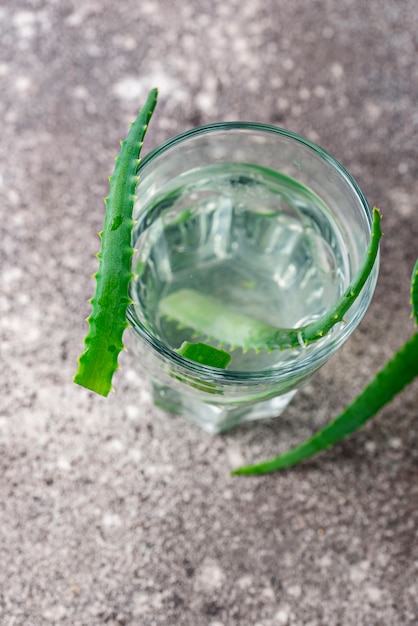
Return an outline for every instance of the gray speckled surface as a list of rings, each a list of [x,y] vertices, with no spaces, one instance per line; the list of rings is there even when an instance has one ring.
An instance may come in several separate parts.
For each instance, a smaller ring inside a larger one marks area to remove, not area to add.
[[[418,14],[415,0],[213,1],[3,0],[0,5],[0,324],[2,387],[0,404],[0,623],[6,625],[264,626],[410,626],[418,624],[418,433],[417,384],[413,385],[360,432],[332,450],[294,470],[261,478],[231,478],[227,472],[239,463],[268,457],[304,439],[342,408],[412,331],[408,301],[408,281],[418,248],[418,76],[417,51]],[[84,333],[97,248],[107,186],[118,144],[149,88],[160,86],[160,101],[146,140],[146,149],[183,130],[202,123],[232,119],[270,122],[308,136],[334,154],[357,178],[370,201],[381,206],[384,216],[381,274],[373,303],[358,331],[277,421],[239,428],[215,439],[154,407],[129,355],[123,353],[115,393],[107,401],[75,386],[71,380]]]

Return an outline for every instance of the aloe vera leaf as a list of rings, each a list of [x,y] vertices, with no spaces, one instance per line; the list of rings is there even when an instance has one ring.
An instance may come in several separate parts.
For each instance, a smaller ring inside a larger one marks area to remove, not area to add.
[[[362,426],[407,385],[418,375],[418,333],[415,333],[412,337],[378,373],[374,379],[349,406],[333,421],[307,441],[282,455],[257,464],[236,469],[231,473],[237,475],[265,474],[292,466],[316,454],[338,442]]]
[[[92,310],[88,320],[88,331],[84,341],[84,350],[79,358],[77,371],[74,377],[74,382],[106,397],[112,389],[112,376],[118,368],[118,355],[123,348],[122,335],[127,326],[126,311],[131,301],[128,292],[128,286],[132,277],[131,268],[131,261],[133,250],[131,243],[131,234],[133,225],[132,214],[135,197],[135,191],[138,180],[137,172],[139,163],[139,157],[146,131],[157,101],[158,90],[154,89],[149,93],[145,104],[132,124],[125,140],[121,142],[121,149],[116,161],[114,172],[110,178],[109,194],[105,200],[106,210],[103,230],[99,235],[101,239],[101,248],[98,254],[99,266],[96,276],[96,290],[91,302]]]
[[[231,355],[225,351],[203,343],[192,343],[185,341],[177,351],[182,356],[191,360],[205,365],[222,369],[226,369],[231,359]]]
[[[279,456],[257,464],[236,469],[231,473],[239,475],[267,474],[294,465],[312,456],[333,445],[364,425],[366,421],[372,417],[418,376],[418,335],[416,331],[407,343],[393,356],[377,374],[373,380],[347,408],[333,421],[304,443]],[[418,259],[411,277],[411,291],[414,314],[417,318]]]
[[[159,310],[161,314],[175,321],[182,326],[190,328],[199,334],[209,337],[221,344],[227,344],[234,348],[238,347],[247,350],[253,349],[257,351],[300,347],[301,343],[307,345],[327,334],[334,325],[343,320],[345,314],[356,299],[368,278],[375,262],[379,247],[379,242],[382,234],[380,226],[381,216],[376,206],[373,210],[373,219],[371,237],[367,252],[359,270],[348,288],[326,314],[314,322],[300,328],[279,328],[265,323],[246,315],[225,308],[222,303],[214,298],[191,289],[184,289],[171,293],[161,301]]]
[[[373,218],[370,242],[366,254],[358,271],[351,284],[337,301],[324,316],[306,326],[302,333],[302,338],[306,345],[314,340],[319,338],[328,333],[331,328],[337,323],[343,321],[344,315],[352,305],[366,282],[373,268],[378,253],[380,240],[382,233],[380,225],[381,221],[381,214],[379,208],[373,207]]]

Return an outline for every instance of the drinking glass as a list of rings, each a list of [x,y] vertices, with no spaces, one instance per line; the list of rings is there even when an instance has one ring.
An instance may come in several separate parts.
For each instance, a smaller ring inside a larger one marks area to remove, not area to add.
[[[364,316],[374,291],[378,270],[377,260],[368,280],[343,320],[319,340],[289,348],[273,347],[258,337],[253,346],[254,329],[298,328],[322,317],[351,283],[367,251],[371,234],[372,212],[356,181],[330,154],[307,139],[280,128],[260,124],[235,122],[214,124],[193,129],[171,139],[149,153],[140,163],[134,215],[133,245],[136,250],[132,259],[131,304],[126,315],[130,326],[125,341],[152,387],[154,403],[170,412],[183,415],[210,433],[219,433],[241,422],[279,416],[296,392],[348,338]],[[178,350],[184,342],[200,342],[228,352],[232,358],[226,369],[186,358]]]

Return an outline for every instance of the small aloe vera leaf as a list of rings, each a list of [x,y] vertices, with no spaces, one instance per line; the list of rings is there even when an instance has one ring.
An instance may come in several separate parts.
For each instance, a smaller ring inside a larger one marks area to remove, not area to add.
[[[381,234],[380,222],[381,218],[380,211],[375,207],[373,211],[373,219],[370,243],[362,264],[352,282],[343,294],[324,316],[313,322],[300,328],[278,328],[241,313],[226,309],[219,300],[191,289],[184,289],[171,293],[161,301],[159,310],[161,314],[185,327],[189,328],[201,335],[214,338],[218,343],[238,347],[244,350],[269,351],[276,349],[296,348],[302,344],[307,345],[325,336],[335,324],[342,321],[345,314],[359,294],[371,272],[377,256]]]
[[[400,392],[418,376],[418,332],[415,332],[410,339],[384,366],[358,396],[335,420],[331,422],[307,441],[278,457],[253,465],[239,468],[231,473],[237,475],[250,475],[271,473],[294,465],[310,457],[335,444],[361,427]],[[411,278],[411,290],[414,316],[417,317],[418,259]]]
[[[116,159],[115,170],[110,179],[109,195],[105,200],[106,210],[103,230],[101,234],[101,248],[98,255],[99,267],[96,276],[96,292],[91,302],[92,310],[88,320],[88,332],[84,341],[84,350],[79,359],[77,372],[74,377],[74,382],[106,397],[112,389],[112,377],[118,366],[118,355],[123,348],[122,335],[127,326],[126,311],[131,301],[128,292],[128,286],[132,277],[131,268],[132,249],[131,238],[133,223],[132,214],[138,177],[139,156],[148,124],[156,104],[158,92],[155,88],[149,94],[145,104],[132,124],[125,140],[121,142],[120,154]]]
[[[231,355],[225,351],[203,343],[192,343],[185,341],[177,351],[182,356],[191,360],[205,365],[222,369],[226,369],[231,359]]]

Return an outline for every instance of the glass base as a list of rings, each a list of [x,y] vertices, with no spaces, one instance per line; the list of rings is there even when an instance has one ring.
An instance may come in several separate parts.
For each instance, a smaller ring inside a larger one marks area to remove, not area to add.
[[[172,413],[180,414],[210,434],[219,434],[239,424],[255,420],[273,418],[281,414],[295,394],[296,389],[276,397],[254,403],[245,402],[241,404],[223,405],[207,403],[190,396],[182,394],[168,386],[162,385],[154,382],[152,385],[154,405]]]

